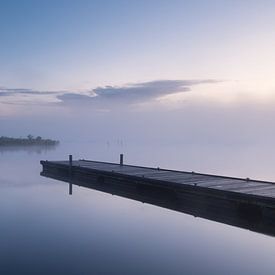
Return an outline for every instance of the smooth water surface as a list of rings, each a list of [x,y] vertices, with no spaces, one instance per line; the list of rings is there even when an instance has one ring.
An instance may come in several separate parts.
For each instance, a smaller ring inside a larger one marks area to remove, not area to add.
[[[193,148],[189,146],[147,145],[125,144],[119,141],[112,142],[68,143],[62,144],[53,150],[46,148],[4,149],[0,150],[0,274],[6,275],[13,274],[164,274],[275,274],[275,238],[219,223],[199,218],[93,190],[74,186],[73,195],[68,196],[68,184],[40,176],[41,167],[39,163],[40,159],[59,160],[67,158],[68,154],[73,154],[75,158],[83,158],[107,161],[118,161],[120,152],[125,154],[125,161],[134,164],[211,173],[217,173],[235,176],[246,176],[275,180],[274,159],[268,148],[259,150],[256,158],[252,158],[256,151],[249,148],[236,149],[228,148],[220,148],[213,150],[209,147]]]

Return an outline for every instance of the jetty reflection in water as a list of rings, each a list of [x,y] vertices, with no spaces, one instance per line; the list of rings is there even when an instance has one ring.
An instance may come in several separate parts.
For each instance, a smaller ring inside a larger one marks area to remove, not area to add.
[[[180,193],[174,190],[170,190],[157,188],[152,188],[143,184],[137,188],[132,188],[122,183],[120,184],[104,184],[99,181],[95,181],[72,178],[57,174],[53,174],[48,172],[43,171],[40,176],[42,176],[69,183],[69,194],[73,195],[73,185],[75,185],[91,189],[96,190],[141,202],[150,204],[176,211],[202,218],[230,225],[260,233],[272,236],[275,236],[275,218],[273,214],[268,217],[262,215],[257,209],[249,208],[237,206],[230,202],[225,201],[217,203],[216,201],[204,200],[204,198],[189,194]]]

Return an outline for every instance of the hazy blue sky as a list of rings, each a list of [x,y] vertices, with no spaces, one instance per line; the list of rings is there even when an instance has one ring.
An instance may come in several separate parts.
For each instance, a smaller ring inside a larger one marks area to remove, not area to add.
[[[274,85],[273,74],[275,63],[274,47],[275,43],[275,1],[270,1],[198,0],[192,1],[180,0],[164,1],[158,0],[134,1],[82,1],[57,0],[51,1],[31,0],[0,0],[1,65],[0,72],[1,77],[0,85],[8,88],[57,89],[87,89],[100,85],[111,85],[160,79],[220,78],[234,80],[264,80]]]
[[[275,1],[238,1],[220,0],[164,1],[158,0],[134,1],[80,1],[0,0],[0,121],[3,134],[18,135],[30,133],[62,136],[69,127],[70,121],[82,131],[71,130],[72,134],[76,135],[85,132],[85,136],[89,136],[89,127],[84,127],[88,122],[92,129],[96,126],[97,130],[93,135],[105,136],[123,133],[133,135],[168,136],[180,139],[181,136],[193,141],[195,132],[199,136],[222,141],[239,140],[265,140],[267,131],[271,140],[275,137],[270,132],[275,104],[275,50]],[[241,135],[233,134],[236,127]],[[165,122],[164,127],[156,122]],[[217,134],[217,127],[222,130]],[[146,129],[141,134],[140,128]]]

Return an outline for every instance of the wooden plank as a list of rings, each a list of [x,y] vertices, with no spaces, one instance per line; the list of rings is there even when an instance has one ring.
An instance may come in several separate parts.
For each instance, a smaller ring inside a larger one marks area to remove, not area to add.
[[[139,166],[122,165],[109,163],[91,162],[81,161],[81,160],[79,161],[82,165],[94,167],[99,167],[103,168],[107,167],[107,168],[111,167],[121,169],[133,169],[137,170],[141,169],[146,170],[152,170],[155,168],[138,167]],[[156,168],[155,170],[157,170]]]
[[[239,188],[235,188],[234,192],[241,192],[246,193],[251,191],[254,192],[252,191],[262,190],[271,189],[275,189],[275,186],[272,184],[261,184],[257,185],[255,182],[255,185],[246,185],[246,183],[243,187]]]
[[[231,185],[233,183],[246,183],[246,181],[244,180],[225,179],[223,178],[212,178],[211,180],[207,181],[203,181],[200,185],[201,187],[205,187],[209,188],[221,185]]]
[[[171,178],[176,178],[183,177],[181,178],[185,177],[186,179],[186,176],[182,175],[177,175],[176,173],[168,172],[159,172],[153,171],[155,172],[146,173],[143,175],[149,178],[154,178],[162,180],[167,179],[169,180]]]
[[[144,170],[128,171],[127,170],[124,172],[130,175],[137,176],[135,175],[139,176],[139,175],[148,177],[153,176],[161,177],[170,176],[168,175],[172,173],[170,172],[171,173],[168,172],[155,170],[149,171]]]
[[[85,165],[81,165],[81,167],[84,167],[94,169],[102,170],[107,171],[111,171],[123,173],[130,173],[132,171],[139,171],[139,173],[143,172],[143,173],[147,171],[143,169],[136,169],[124,167],[112,166],[108,165],[110,166],[97,166]]]
[[[193,174],[183,174],[170,172],[165,175],[163,173],[163,178],[168,178],[166,179],[173,178],[178,178],[179,180],[190,181],[202,180],[203,181],[211,180],[211,178]],[[155,173],[157,174],[151,176],[149,177],[154,177],[154,176],[158,177],[160,174]]]
[[[226,185],[214,186],[210,188],[216,189],[228,191],[233,191],[237,192],[239,190],[237,189],[245,188],[243,187],[248,186],[248,183],[246,182],[239,183],[237,182],[238,183],[231,182],[233,183],[229,185]],[[249,183],[249,187],[251,187],[255,188],[259,186],[264,186],[260,183],[261,184],[253,183]]]
[[[122,173],[127,174],[139,174],[146,173],[148,170],[141,168],[126,167],[124,166],[121,167],[117,166],[113,166],[109,165],[101,166],[82,165],[82,167],[86,167],[89,168],[102,170],[106,171],[110,171]]]
[[[85,165],[81,165],[81,167],[84,167],[94,169],[102,170],[107,171],[111,171],[123,173],[131,173],[129,172],[134,171],[145,172],[144,169],[136,169],[124,167],[112,166],[108,165],[110,166],[97,166]]]
[[[204,178],[196,177],[192,177],[194,178],[182,179],[178,179],[180,180],[176,182],[181,182],[185,184],[189,184],[193,185],[195,184],[201,187],[206,187],[207,189],[209,185],[212,186],[218,186],[222,184],[222,179],[218,179],[214,178],[215,179],[209,179],[205,180]],[[207,185],[205,184],[207,181]]]

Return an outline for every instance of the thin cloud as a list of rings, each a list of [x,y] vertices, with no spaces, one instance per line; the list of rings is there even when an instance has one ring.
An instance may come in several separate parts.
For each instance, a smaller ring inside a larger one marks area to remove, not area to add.
[[[159,98],[167,95],[186,92],[190,91],[192,86],[200,84],[207,84],[220,82],[217,80],[206,79],[208,80],[160,80],[148,82],[131,84],[123,86],[113,86],[97,87],[91,91],[90,95],[86,95],[73,93],[68,93],[56,96],[65,104],[79,104],[102,103],[113,103],[115,102],[132,104],[145,102]]]
[[[93,91],[99,98],[104,99],[108,99],[133,102],[150,100],[156,98],[169,94],[181,92],[186,92],[190,90],[189,86],[184,81],[174,80],[164,80],[160,81],[157,81],[141,83],[134,84],[127,86],[121,87],[109,86],[103,87],[99,87],[93,90]]]
[[[192,86],[202,84],[208,84],[220,82],[221,81],[210,79],[201,79],[199,80],[159,80],[147,82],[129,84],[122,86],[112,86],[98,87],[89,91],[82,93],[75,91],[40,91],[31,89],[19,88],[12,88],[0,87],[0,96],[2,99],[0,102],[7,104],[18,104],[22,105],[37,104],[43,103],[44,104],[55,104],[73,106],[87,106],[106,107],[113,106],[113,104],[135,104],[149,102],[167,95],[187,92],[191,91]]]
[[[0,103],[4,104],[23,105],[45,105],[57,101],[57,95],[65,93],[64,91],[42,91],[30,89],[20,88],[12,88],[0,87]]]
[[[38,91],[30,89],[18,88],[0,88],[0,96],[11,96],[23,94],[28,95],[43,95],[56,94],[59,92],[53,91]]]

